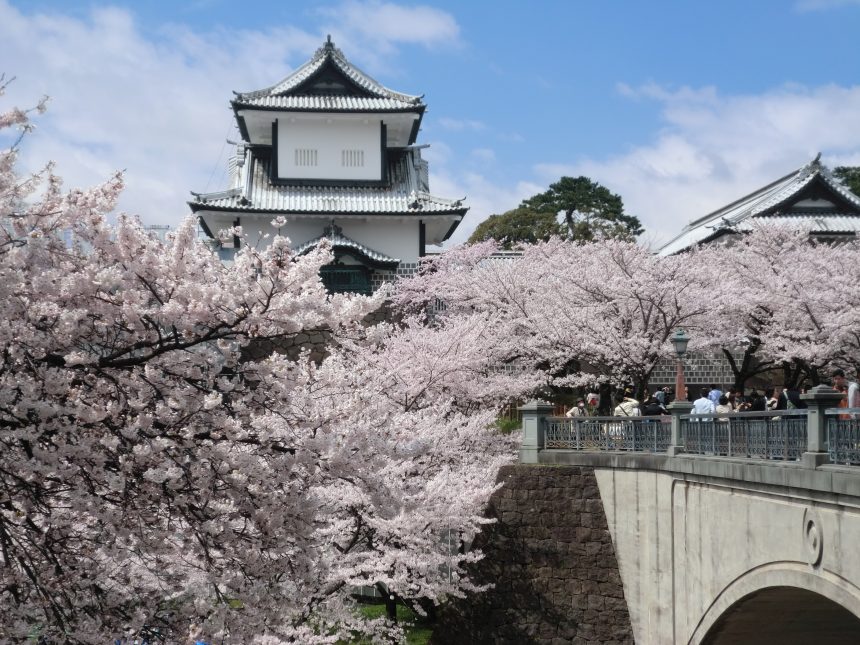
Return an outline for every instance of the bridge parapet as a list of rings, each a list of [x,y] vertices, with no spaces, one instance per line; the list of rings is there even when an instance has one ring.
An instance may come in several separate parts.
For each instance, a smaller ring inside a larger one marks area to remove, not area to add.
[[[520,408],[523,416],[523,441],[520,452],[520,463],[547,463],[544,453],[558,451],[661,453],[673,456],[685,453],[706,456],[800,462],[804,467],[813,468],[829,463],[860,465],[860,409],[832,408],[842,395],[828,386],[817,386],[803,396],[809,409],[734,413],[690,414],[692,406],[686,402],[674,402],[669,407],[671,416],[584,417],[551,417],[552,405],[533,400]]]
[[[556,418],[548,405],[534,402],[523,407],[524,437],[519,460],[540,475],[573,467],[594,474],[617,561],[635,642],[695,645],[746,642],[740,635],[753,624],[756,641],[766,645],[788,642],[855,642],[860,629],[860,550],[856,549],[860,525],[860,409],[833,408],[840,394],[822,386],[805,395],[809,411],[693,415],[683,401],[666,417]],[[785,614],[792,616],[789,640],[778,628]],[[517,517],[528,519],[527,507]]]

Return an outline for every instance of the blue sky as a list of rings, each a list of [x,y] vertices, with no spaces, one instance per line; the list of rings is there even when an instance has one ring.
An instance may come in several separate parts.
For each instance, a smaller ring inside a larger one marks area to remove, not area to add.
[[[94,184],[118,167],[127,171],[128,189],[121,205],[151,223],[176,223],[187,214],[184,204],[190,190],[216,190],[224,186],[225,146],[233,120],[227,106],[232,91],[269,86],[306,60],[329,32],[351,61],[393,89],[424,95],[429,108],[418,141],[430,144],[431,191],[444,197],[465,197],[472,208],[456,237],[461,240],[487,215],[510,208],[564,174],[587,174],[622,195],[629,211],[644,220],[647,243],[660,243],[686,223],[802,165],[821,150],[828,164],[860,164],[860,0],[759,0],[755,2],[450,2],[404,3],[364,1],[328,2],[134,2],[0,1],[0,71],[17,77],[2,105],[33,103],[43,92],[52,96],[51,106],[25,148],[23,162],[32,167],[52,158],[69,185]]]

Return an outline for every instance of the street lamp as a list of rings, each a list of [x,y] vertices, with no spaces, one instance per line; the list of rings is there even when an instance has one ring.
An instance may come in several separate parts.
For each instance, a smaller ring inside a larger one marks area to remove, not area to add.
[[[686,400],[685,389],[686,391],[683,363],[683,357],[686,353],[688,343],[690,338],[681,328],[674,332],[670,339],[674,347],[677,357],[677,361],[675,391],[675,400]]]
[[[672,456],[684,453],[684,445],[682,427],[682,416],[690,413],[694,406],[687,399],[685,393],[685,383],[683,363],[683,357],[686,353],[690,337],[682,330],[678,328],[670,338],[676,353],[677,366],[675,387],[677,392],[675,398],[667,408],[672,416],[671,423],[671,444],[667,449],[667,454]]]

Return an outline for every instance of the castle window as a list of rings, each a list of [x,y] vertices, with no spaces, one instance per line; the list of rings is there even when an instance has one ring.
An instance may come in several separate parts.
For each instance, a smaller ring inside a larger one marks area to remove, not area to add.
[[[295,149],[295,166],[310,167],[318,165],[318,151],[315,149]]]
[[[359,149],[353,149],[349,150],[342,150],[342,167],[364,167],[364,151]]]
[[[329,293],[356,293],[369,296],[372,292],[369,272],[365,267],[357,266],[327,265],[320,269],[321,278],[326,288]]]

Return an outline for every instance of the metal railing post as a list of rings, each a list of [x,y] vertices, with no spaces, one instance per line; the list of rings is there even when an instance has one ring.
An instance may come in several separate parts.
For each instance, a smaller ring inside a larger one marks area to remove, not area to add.
[[[730,457],[732,456],[732,431],[731,424],[729,420],[727,423],[727,434],[728,432],[727,441],[727,456]]]
[[[517,409],[522,413],[522,425],[523,437],[520,449],[520,463],[539,463],[538,454],[544,449],[545,441],[545,418],[552,414],[553,408],[551,404],[541,401],[532,400]]]
[[[808,407],[807,416],[807,447],[802,456],[802,462],[804,466],[814,468],[819,465],[829,463],[829,455],[827,451],[826,423],[825,410],[830,407],[834,407],[842,398],[842,394],[830,386],[824,385],[818,385],[801,395],[801,399],[806,402]]]
[[[770,428],[769,424],[765,421],[764,430],[765,428],[764,447],[764,453],[761,457],[765,459],[769,459],[771,454],[770,451]]]
[[[667,450],[667,454],[673,456],[684,452],[681,433],[681,415],[689,414],[693,408],[693,404],[685,400],[679,400],[675,399],[667,408],[671,415],[671,436],[670,445]]]

